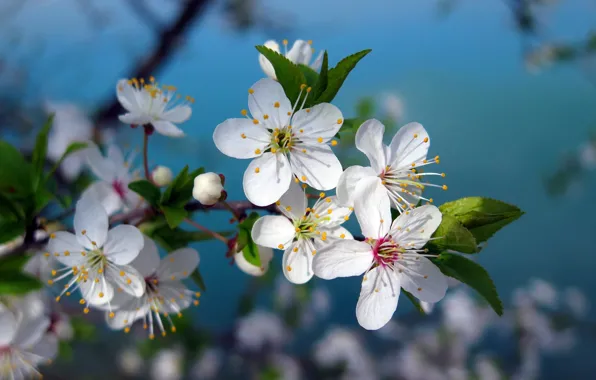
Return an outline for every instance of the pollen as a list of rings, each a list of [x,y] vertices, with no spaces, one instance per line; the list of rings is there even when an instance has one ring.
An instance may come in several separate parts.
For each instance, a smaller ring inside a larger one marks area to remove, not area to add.
[[[313,250],[312,253],[313,256],[316,255],[317,251],[315,250]]]
[[[257,173],[257,175],[260,171],[260,168],[256,167],[258,168],[255,168],[255,173]]]
[[[53,283],[53,279],[52,281],[51,279],[47,281],[48,285],[53,285],[54,281]]]
[[[194,300],[196,301],[193,301],[194,306],[198,306],[200,302],[198,300]]]
[[[303,175],[302,177],[301,175],[301,180],[304,181],[308,180],[307,179],[307,177]]]
[[[109,314],[109,318],[114,318],[115,317],[115,313],[114,312],[110,312]]]
[[[316,140],[320,143],[323,143],[323,139],[324,138],[320,137]]]
[[[342,233],[340,236],[341,239],[344,239],[346,235]]]
[[[447,175],[445,173],[441,173],[441,177],[445,178],[444,177]]]
[[[83,235],[86,235],[87,231],[85,229],[81,231],[82,236]]]
[[[280,107],[280,103],[279,102],[275,102],[274,105],[275,108],[279,108]]]
[[[268,120],[269,119],[269,115],[265,114],[263,117],[264,120]]]
[[[125,327],[124,329],[124,333],[129,333],[130,331],[130,327]]]
[[[299,131],[300,133],[304,133],[304,129],[300,129]]]
[[[291,206],[287,206],[286,209],[287,211],[291,211],[292,210]]]
[[[301,84],[300,87],[301,90],[303,90],[308,86],[305,84]]]
[[[414,134],[414,138],[418,138],[418,134]]]
[[[242,109],[241,112],[241,113],[243,116],[247,116],[247,112],[248,113],[246,109]]]
[[[120,276],[124,276],[125,274],[125,272],[124,271],[120,271]]]
[[[447,190],[448,189],[447,185],[443,185],[442,188],[443,190]]]
[[[286,265],[286,269],[289,273],[292,269],[291,266],[288,265],[287,267]]]
[[[310,93],[312,89],[313,88],[309,87],[306,89],[307,93]]]
[[[332,146],[336,146],[338,144],[337,140],[332,140],[331,143]]]
[[[249,95],[250,94],[254,94],[254,90],[252,88],[248,90]]]
[[[56,237],[57,236],[53,233],[49,235],[51,236],[50,237],[51,239],[55,239]]]
[[[429,139],[428,137],[425,137],[423,141],[426,143],[428,143]]]
[[[83,299],[82,299],[78,302],[82,305],[86,304],[85,303],[85,300]]]
[[[50,253],[46,252],[45,254],[44,252],[44,255],[47,259],[50,255]]]
[[[256,153],[254,154],[261,154],[261,150],[257,148],[254,152]]]
[[[337,124],[342,124],[343,123],[343,119],[339,118],[338,120],[337,118]]]
[[[298,247],[294,247],[293,250],[293,252],[298,252]]]
[[[248,137],[243,133],[242,132],[241,136],[244,140],[245,139]]]
[[[328,209],[327,213],[330,214],[332,214],[333,209],[332,211],[332,209]]]
[[[349,220],[349,216],[347,214],[345,217],[344,215],[344,220],[347,221]]]
[[[259,121],[257,119],[253,119],[253,124],[257,125],[258,123],[259,125]]]
[[[103,298],[104,297],[104,293],[102,292],[100,292],[99,295],[100,298]]]
[[[60,296],[57,296],[55,299],[56,302],[59,302],[61,298]]]
[[[85,307],[83,311],[84,311],[84,314],[88,314],[90,310],[88,309],[90,308]]]
[[[129,285],[133,282],[132,281],[129,277],[127,280],[127,284]]]
[[[285,39],[282,41],[283,45],[288,45],[288,41],[289,40]]]
[[[283,249],[284,249],[284,245],[283,244],[279,244],[278,247],[280,250]]]
[[[422,288],[419,288],[416,290],[421,291],[422,291]]]

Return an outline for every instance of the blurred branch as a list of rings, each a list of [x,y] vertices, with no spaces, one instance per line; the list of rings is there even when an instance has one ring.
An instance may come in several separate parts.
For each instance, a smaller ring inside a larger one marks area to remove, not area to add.
[[[175,51],[179,47],[185,33],[190,27],[205,11],[209,0],[187,0],[184,6],[180,11],[174,23],[170,26],[164,29],[160,34],[159,40],[153,51],[145,58],[138,62],[137,66],[130,71],[129,78],[147,78],[152,75],[161,68],[165,64]],[[116,119],[121,110],[117,98],[112,98],[109,102],[100,109],[96,115],[95,120],[98,126],[110,121]]]

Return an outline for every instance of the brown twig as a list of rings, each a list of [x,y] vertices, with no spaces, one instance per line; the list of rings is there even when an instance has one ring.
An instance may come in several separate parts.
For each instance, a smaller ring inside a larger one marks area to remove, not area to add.
[[[209,229],[203,226],[192,220],[187,218],[186,220],[185,218],[185,222],[200,230],[209,234],[215,238],[223,242],[227,246],[229,242],[229,240],[225,237],[216,232]]]

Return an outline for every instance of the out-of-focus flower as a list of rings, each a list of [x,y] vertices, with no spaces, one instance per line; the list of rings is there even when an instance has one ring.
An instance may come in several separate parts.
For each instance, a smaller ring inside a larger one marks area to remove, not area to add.
[[[307,282],[313,277],[312,262],[316,251],[340,239],[353,239],[351,233],[340,225],[349,219],[352,212],[351,208],[341,206],[335,196],[326,197],[325,193],[321,193],[319,198],[312,208],[308,207],[306,195],[303,189],[297,183],[292,183],[287,191],[276,204],[283,215],[269,215],[259,218],[255,223],[252,229],[252,238],[257,244],[272,248],[284,250],[282,262],[284,274],[289,281],[296,284],[302,284]]]
[[[462,290],[458,290],[449,293],[441,303],[445,327],[454,334],[458,338],[469,344],[476,342],[482,335],[489,324],[491,311],[485,308],[478,307],[474,301],[466,291]]]
[[[234,256],[234,260],[239,269],[245,273],[254,276],[260,276],[264,275],[267,271],[269,267],[270,262],[273,258],[273,250],[270,248],[257,245],[259,251],[259,255],[261,262],[261,266],[256,266],[248,262],[244,256],[242,251],[237,252]]]
[[[223,353],[221,350],[213,348],[209,348],[204,350],[200,357],[197,361],[192,368],[191,372],[191,376],[193,379],[204,380],[208,380],[217,378],[218,373],[221,369],[223,358]]]
[[[73,104],[67,103],[62,103],[46,102],[45,109],[47,113],[54,113],[53,125],[48,138],[48,144],[47,157],[53,161],[58,161],[62,156],[70,144],[74,142],[91,142],[93,135],[93,124],[91,121],[80,108]],[[82,150],[71,154],[64,160],[60,166],[60,172],[69,180],[75,179],[82,171],[85,161],[85,152]]]
[[[311,61],[314,50],[312,47],[312,41],[296,40],[288,52],[287,47],[288,43],[287,39],[282,41],[285,50],[283,54],[289,60],[296,64],[302,64],[310,67],[317,72],[320,68],[322,63],[324,51],[321,51],[319,55],[311,65]],[[259,62],[264,73],[269,77],[273,79],[277,79],[275,71],[273,66],[267,58],[261,54],[259,56]],[[264,46],[278,53],[281,53],[279,44],[273,40],[269,40],[265,42]]]
[[[301,105],[310,94],[310,88],[302,87],[300,94],[293,108],[280,83],[270,79],[261,79],[249,89],[249,107],[252,118],[249,118],[246,110],[241,111],[246,118],[229,119],[218,125],[213,134],[214,143],[221,152],[230,157],[241,159],[253,159],[244,173],[243,186],[246,198],[257,206],[267,206],[279,200],[283,194],[287,192],[293,177],[318,190],[329,190],[335,188],[342,171],[342,166],[330,147],[336,145],[338,141],[332,140],[343,124],[342,112],[336,107],[327,103],[318,104],[311,108],[303,109]]]
[[[579,162],[585,169],[589,170],[596,169],[596,144],[591,141],[581,145],[579,151]]]
[[[389,93],[391,94],[385,94],[383,98],[383,107],[385,112],[389,118],[395,121],[401,120],[404,114],[404,106],[403,101],[400,97],[395,94]]]
[[[150,378],[153,380],[178,380],[183,378],[183,352],[177,348],[175,349],[162,349],[156,354],[152,360],[150,374]]]
[[[385,340],[392,341],[399,341],[405,339],[408,333],[408,329],[399,323],[393,320],[391,320],[384,326],[378,330],[375,331],[376,335]]]
[[[556,290],[552,284],[544,280],[540,279],[531,279],[528,289],[529,294],[532,299],[539,305],[551,308],[556,308],[558,301],[558,295]]]
[[[256,310],[238,321],[236,332],[236,338],[240,347],[244,349],[255,351],[262,349],[264,347],[278,347],[284,344],[290,335],[283,323],[277,315],[261,310]]]
[[[566,289],[563,297],[566,303],[573,314],[577,318],[584,318],[587,314],[589,308],[589,304],[588,300],[585,295],[580,289],[573,287]]]
[[[300,366],[298,362],[293,358],[287,355],[281,354],[274,354],[271,359],[273,367],[277,370],[280,375],[280,379],[287,380],[299,380],[303,379]]]
[[[161,187],[168,186],[172,182],[173,176],[172,170],[168,167],[162,166],[157,166],[152,173],[152,177],[153,181],[157,186]]]
[[[132,376],[136,376],[141,373],[144,362],[137,349],[132,347],[123,349],[117,357],[117,362],[118,366],[125,375]]]
[[[475,361],[474,366],[475,372],[479,379],[480,380],[501,380],[503,377],[503,375],[495,363],[495,362],[483,356],[479,356]]]
[[[177,94],[175,86],[161,86],[151,77],[149,83],[145,83],[143,79],[120,80],[117,85],[117,96],[120,103],[127,113],[119,116],[120,121],[132,125],[152,125],[159,134],[171,137],[182,137],[186,134],[178,128],[176,124],[182,123],[188,120],[193,112],[190,105],[195,102],[193,98],[188,96],[183,99]]]
[[[198,175],[194,180],[194,185],[192,194],[195,199],[204,205],[211,206],[218,202],[221,198],[222,193],[224,189],[221,177],[215,173],[210,172]]]

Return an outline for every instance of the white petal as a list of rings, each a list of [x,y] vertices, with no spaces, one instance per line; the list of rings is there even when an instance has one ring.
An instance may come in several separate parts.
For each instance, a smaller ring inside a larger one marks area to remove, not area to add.
[[[283,270],[285,277],[291,282],[295,284],[303,284],[309,281],[313,277],[312,262],[312,255],[303,242],[298,241],[285,250],[282,260]],[[297,252],[293,251],[295,247],[299,248]]]
[[[345,170],[339,178],[336,192],[339,202],[345,205],[351,206],[354,202],[354,194],[357,184],[362,178],[371,177],[376,177],[376,173],[371,167],[351,166]]]
[[[141,301],[142,299],[131,299],[131,301],[127,308],[114,311],[114,318],[109,318],[109,312],[106,313],[106,321],[109,328],[116,330],[121,330],[127,326],[131,326],[134,322],[144,317],[149,312],[149,304]]]
[[[115,265],[113,270],[107,272],[106,278],[109,282],[125,292],[135,297],[141,297],[145,292],[146,283],[142,275],[133,267],[129,265]]]
[[[123,115],[120,115],[118,117],[120,121],[126,124],[135,125],[143,125],[147,124],[151,122],[151,119],[147,116],[143,114],[133,113],[127,113]]]
[[[257,266],[250,263],[246,260],[242,251],[239,251],[234,256],[234,260],[239,269],[245,273],[250,275],[259,277],[265,274],[269,266],[269,262],[264,262],[261,256],[261,266]],[[259,253],[261,253],[265,250],[272,251],[272,249],[267,247],[259,247]]]
[[[319,54],[315,60],[310,66],[312,69],[318,72],[321,68],[323,59],[324,59],[324,50],[322,50]]]
[[[347,217],[351,216],[352,210],[348,207],[344,206],[340,206],[336,196],[330,196],[317,202],[313,208],[315,215],[326,218],[318,224],[322,227],[330,228],[338,226],[345,222]]]
[[[353,235],[345,228],[341,226],[335,226],[337,227],[327,228],[320,228],[320,232],[326,231],[328,236],[330,236],[336,238],[349,240],[353,239]],[[336,240],[332,240],[332,243],[335,243]],[[320,241],[320,238],[319,240],[316,241]]]
[[[252,117],[271,129],[283,127],[287,125],[290,117],[287,113],[292,111],[292,107],[281,85],[276,81],[269,78],[258,80],[251,88],[254,93],[248,95],[248,106]],[[269,115],[266,121],[263,115]],[[274,107],[277,103],[280,107]]]
[[[301,140],[316,142],[320,137],[324,143],[330,140],[337,134],[343,124],[343,116],[340,110],[334,105],[327,103],[321,103],[307,110],[305,109],[296,112],[292,119],[292,129]]]
[[[96,145],[92,143],[89,143],[88,148],[85,150],[87,163],[94,175],[100,179],[107,182],[112,182],[115,176],[116,171],[117,171],[113,164],[113,162],[104,156]]]
[[[359,324],[364,328],[368,330],[376,330],[382,327],[390,321],[397,307],[400,290],[400,284],[399,277],[392,272],[388,270],[377,267],[368,272],[363,279],[360,295],[356,308],[356,314]]]
[[[373,261],[373,253],[370,245],[363,242],[352,240],[339,240],[318,251],[314,258],[313,269],[316,275],[321,278],[329,280],[339,277],[359,276],[369,269]]]
[[[197,267],[200,261],[198,252],[194,249],[188,247],[179,249],[171,253],[161,261],[158,271],[159,278],[168,278],[173,281],[183,279],[189,276]]]
[[[286,56],[289,60],[297,64],[302,64],[307,65],[311,62],[313,52],[312,47],[307,41],[301,40],[296,40],[291,48],[288,52]]]
[[[400,245],[406,248],[421,248],[427,243],[440,224],[442,219],[442,215],[439,209],[433,205],[424,205],[403,213],[395,219],[391,227],[391,234]]]
[[[343,170],[341,164],[329,146],[321,144],[316,146],[312,145],[300,144],[296,146],[297,149],[292,151],[290,158],[293,173],[301,180],[317,190],[329,190],[336,187]],[[306,149],[306,153],[302,153],[302,149]]]
[[[172,122],[163,120],[153,121],[151,123],[155,129],[159,134],[171,137],[182,137],[186,134],[174,124]]]
[[[249,165],[244,174],[243,181],[243,186],[246,197],[249,201],[258,206],[267,206],[279,200],[284,193],[288,190],[292,179],[292,173],[289,162],[284,155],[267,152],[260,157],[254,159]]]
[[[99,181],[92,184],[84,190],[81,196],[81,201],[85,200],[85,202],[93,202],[100,203],[108,215],[112,215],[122,209],[123,203],[119,195],[108,182]]]
[[[401,286],[413,295],[422,301],[434,303],[442,299],[445,295],[448,287],[447,283],[447,279],[436,266],[430,260],[423,256],[419,256],[414,263],[407,262],[406,268],[401,274]]]
[[[20,320],[16,334],[13,339],[13,345],[22,348],[29,348],[38,343],[46,332],[50,324],[50,321],[48,317],[44,315],[37,315],[34,317],[26,317]]]
[[[256,244],[267,247],[279,249],[283,249],[289,245],[294,238],[295,234],[295,229],[291,222],[284,216],[277,216],[267,215],[258,219],[253,226],[251,235]]]
[[[0,304],[0,347],[7,346],[11,343],[16,333],[17,325],[17,321],[13,313],[7,308]]]
[[[30,348],[29,352],[32,354],[38,356],[32,361],[36,364],[40,364],[44,361],[53,360],[57,357],[58,353],[59,343],[58,338],[55,334],[46,333],[39,341]]]
[[[386,190],[382,184],[380,179],[376,177],[368,177],[359,181],[355,193],[355,197],[354,210],[364,236],[376,239],[385,236],[389,230],[391,225],[391,215],[390,202]]]
[[[158,249],[156,243],[151,239],[144,235],[143,234],[144,243],[143,247],[139,254],[129,265],[133,267],[138,270],[140,274],[144,277],[148,277],[156,273],[158,268],[160,264],[160,258]]]
[[[144,243],[143,234],[135,227],[131,225],[118,225],[108,232],[107,240],[103,249],[104,253],[110,261],[118,265],[123,265],[128,264],[134,260],[139,254],[143,247]]]
[[[59,231],[51,235],[47,247],[47,251],[57,259],[62,264],[69,267],[77,266],[87,261],[85,257],[81,255],[81,252],[86,251],[85,249],[75,235],[69,232]],[[54,254],[60,254],[57,256]]]
[[[128,82],[125,78],[118,81],[116,91],[118,99],[120,103],[127,111],[132,112],[138,112],[140,109],[133,87]]]
[[[161,115],[161,119],[168,121],[172,123],[182,123],[186,121],[191,117],[192,111],[191,107],[187,106],[177,106],[165,112]]]
[[[283,214],[289,218],[293,220],[300,219],[305,213],[308,204],[305,192],[300,185],[292,181],[287,192],[280,198],[278,207]]]
[[[355,144],[357,148],[367,156],[375,173],[379,174],[384,170],[386,165],[385,152],[383,141],[383,136],[385,128],[382,123],[375,119],[370,119],[362,124],[357,131],[355,138]]]
[[[166,313],[177,313],[189,307],[193,301],[192,296],[186,293],[187,288],[180,281],[168,281],[170,280],[161,282],[159,288],[160,295],[171,302],[166,302],[160,305],[160,311]],[[175,299],[174,304],[170,300]]]
[[[79,283],[79,288],[82,296],[89,304],[93,306],[102,305],[107,303],[111,301],[114,296],[114,289],[112,285],[105,279],[95,282],[90,278],[87,280]]]
[[[411,165],[411,163],[418,162],[426,158],[430,145],[430,140],[424,141],[424,140],[429,138],[428,133],[421,124],[414,122],[407,124],[400,128],[393,138],[390,145],[391,158],[387,161],[393,166]]]
[[[230,157],[241,159],[252,158],[259,156],[264,152],[271,139],[270,132],[258,125],[247,119],[228,119],[217,126],[213,134],[213,139],[216,146],[221,152]]]
[[[261,67],[264,72],[269,78],[276,79],[275,71],[273,66],[265,56],[259,53],[259,62]],[[280,52],[279,45],[276,41],[272,40],[268,40],[270,41],[265,42],[264,46],[279,53]]]

